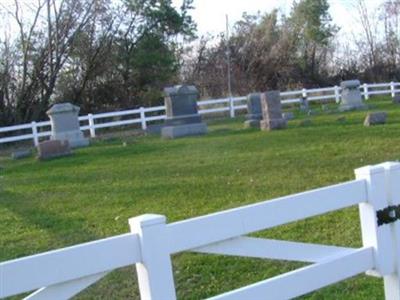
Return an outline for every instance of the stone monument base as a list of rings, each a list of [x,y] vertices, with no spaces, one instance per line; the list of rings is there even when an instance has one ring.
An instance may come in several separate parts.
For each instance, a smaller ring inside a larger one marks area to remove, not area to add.
[[[63,141],[57,140],[50,140],[39,143],[39,144],[37,148],[38,150],[38,157],[36,157],[40,160],[46,160],[60,157],[67,156],[72,154],[68,140]]]
[[[252,120],[246,120],[244,123],[244,127],[247,128],[260,128],[260,120],[250,119]]]
[[[263,130],[268,130],[281,129],[285,129],[287,126],[287,121],[284,119],[273,119],[271,120],[262,120],[260,123],[260,129]]]
[[[166,126],[161,129],[161,136],[164,138],[168,139],[172,139],[181,137],[188,136],[202,135],[207,133],[207,125],[204,123],[194,123],[192,124],[187,124],[170,126]]]
[[[85,147],[89,145],[89,140],[82,135],[84,134],[80,131],[70,131],[66,132],[60,132],[55,134],[53,133],[51,137],[51,140],[59,140],[63,141],[67,140],[69,143],[69,147],[74,148]]]
[[[363,104],[360,104],[356,105],[340,105],[338,109],[341,112],[354,110],[358,110],[367,109],[368,107],[367,105]]]

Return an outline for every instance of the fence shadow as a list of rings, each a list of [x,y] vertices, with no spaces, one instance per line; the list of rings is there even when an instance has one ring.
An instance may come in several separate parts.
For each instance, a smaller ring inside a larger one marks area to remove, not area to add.
[[[15,236],[15,243],[11,243],[10,247],[14,249],[18,249],[18,252],[11,252],[14,258],[35,253],[39,250],[49,250],[70,245],[77,243],[94,240],[99,238],[95,232],[89,229],[85,219],[82,217],[77,217],[66,214],[64,210],[60,210],[59,213],[52,212],[46,207],[20,193],[11,192],[4,190],[0,190],[0,207],[15,215],[17,219],[21,219],[25,222],[20,235]],[[27,232],[37,231],[37,234],[48,234],[51,242],[45,238],[40,240],[45,241],[42,245],[33,242],[33,245],[31,240],[25,241],[23,237]],[[41,249],[32,249],[21,247],[21,243]],[[8,256],[10,255],[10,251],[5,251]],[[14,244],[20,244],[18,247]],[[42,249],[44,247],[47,249]]]

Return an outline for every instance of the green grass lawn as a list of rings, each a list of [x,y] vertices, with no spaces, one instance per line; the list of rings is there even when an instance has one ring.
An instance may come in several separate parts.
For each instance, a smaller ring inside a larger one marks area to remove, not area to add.
[[[77,150],[74,156],[44,162],[28,159],[13,161],[6,158],[0,159],[0,261],[16,258],[66,246],[128,232],[128,218],[147,213],[164,214],[171,222],[328,185],[354,179],[353,168],[400,158],[400,108],[392,104],[388,98],[380,98],[373,101],[374,110],[384,110],[389,113],[387,125],[365,128],[362,124],[366,111],[343,113],[322,113],[309,117],[297,114],[286,130],[269,132],[243,128],[243,119],[214,121],[209,124],[210,133],[206,136],[162,141],[159,136],[136,137],[94,143],[91,147]],[[184,253],[173,257],[175,281],[179,299],[201,299],[295,269],[303,265],[299,263]],[[254,234],[255,236],[357,247],[361,245],[358,210],[354,207]],[[114,272],[80,294],[77,299],[139,299],[134,268],[128,267]],[[362,275],[304,296],[308,299],[383,299],[383,280]],[[302,127],[298,124],[305,118],[313,119],[310,126]],[[346,121],[341,123],[336,120],[345,115]]]

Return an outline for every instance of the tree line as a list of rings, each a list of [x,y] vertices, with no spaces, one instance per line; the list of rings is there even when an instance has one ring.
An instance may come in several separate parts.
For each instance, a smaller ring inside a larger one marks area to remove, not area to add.
[[[272,89],[291,89],[303,87],[307,88],[334,85],[342,80],[358,78],[364,82],[400,81],[400,69],[399,65],[400,53],[400,0],[383,0],[378,11],[368,12],[365,0],[349,1],[354,17],[354,21],[359,23],[362,30],[349,37],[341,34],[341,29],[333,23],[329,11],[329,0],[299,0],[294,2],[290,13],[286,16],[275,10],[269,13],[250,15],[244,14],[242,19],[235,24],[233,32],[229,39],[223,34],[217,37],[206,36],[201,39],[198,46],[191,49],[191,54],[185,62],[183,70],[186,81],[194,83],[202,89],[202,93],[210,97],[220,97],[228,94],[226,61],[229,54],[231,60],[232,88],[234,94],[244,95],[250,92]]]
[[[12,7],[0,6],[12,18],[18,29],[13,32],[15,36],[6,35],[0,42],[0,126],[47,118],[45,113],[51,103],[67,101],[80,105],[82,112],[93,112],[120,109],[142,105],[152,105],[154,101],[159,101],[162,87],[168,82],[177,82],[179,73],[181,43],[194,37],[195,25],[188,13],[191,8],[191,0],[184,0],[180,8],[173,7],[171,0],[125,0],[119,1],[97,0],[37,0],[36,4],[22,7],[20,0],[16,0]]]
[[[83,113],[115,110],[154,105],[162,102],[162,87],[183,82],[197,85],[203,97],[221,97],[227,95],[227,59],[229,55],[233,94],[242,95],[255,91],[332,85],[343,79],[356,78],[369,82],[380,81],[399,81],[399,32],[400,0],[383,0],[378,16],[372,16],[363,0],[354,0],[354,9],[363,32],[344,41],[340,37],[340,28],[333,23],[329,11],[329,0],[296,0],[287,16],[276,10],[255,15],[244,14],[241,20],[235,23],[229,40],[226,35],[196,37],[196,26],[189,13],[194,9],[192,0],[183,0],[181,6],[176,9],[171,0],[37,0],[29,5],[21,0],[15,0],[14,5],[0,4],[0,16],[7,18],[13,23],[12,30],[6,30],[0,39],[0,126],[27,122],[46,118],[45,112],[52,103],[68,101],[80,106]]]

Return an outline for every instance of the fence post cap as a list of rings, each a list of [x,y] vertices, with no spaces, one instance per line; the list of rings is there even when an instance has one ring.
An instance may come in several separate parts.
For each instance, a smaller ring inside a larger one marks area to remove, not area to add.
[[[162,215],[154,214],[145,214],[140,216],[131,218],[129,220],[129,225],[132,227],[142,227],[140,228],[149,227],[154,225],[165,224],[166,222],[166,217]]]
[[[355,169],[354,171],[357,176],[368,175],[383,173],[385,172],[385,170],[384,166],[380,165],[370,165]]]

